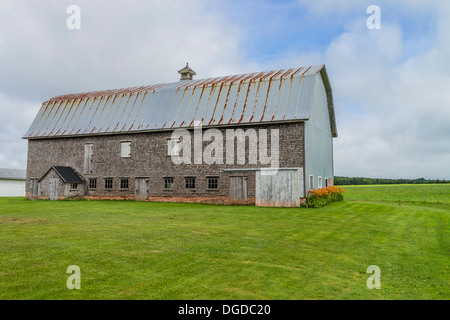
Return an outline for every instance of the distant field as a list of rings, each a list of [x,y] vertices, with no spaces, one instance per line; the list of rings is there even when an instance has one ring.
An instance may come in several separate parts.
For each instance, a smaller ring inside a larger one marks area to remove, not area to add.
[[[346,201],[318,209],[296,208],[262,208],[250,206],[216,206],[212,205],[148,203],[129,201],[30,201],[20,198],[0,198],[0,299],[444,299],[450,299],[449,285],[450,247],[449,233],[450,190],[448,185],[346,186]],[[81,268],[81,290],[70,290],[65,286],[69,275],[66,271],[71,264]],[[378,265],[381,271],[381,289],[368,290],[366,283],[369,276],[366,272],[369,265]]]
[[[450,206],[450,184],[405,184],[403,185],[371,185],[349,186],[342,186],[346,191],[346,200],[386,201],[419,203],[440,204]]]

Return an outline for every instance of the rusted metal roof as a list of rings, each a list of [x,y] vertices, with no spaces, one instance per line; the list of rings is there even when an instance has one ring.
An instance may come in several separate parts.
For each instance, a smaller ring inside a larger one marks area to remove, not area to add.
[[[324,65],[295,68],[294,69],[270,71],[197,80],[187,80],[171,83],[121,89],[71,94],[54,97],[44,103],[26,134],[25,139],[102,134],[113,134],[192,127],[199,122],[204,126],[251,124],[298,120],[307,120],[311,112],[311,101],[313,94],[315,75],[321,71],[324,81],[328,81]],[[334,111],[331,125],[333,132]],[[331,98],[331,88],[328,83],[325,87],[330,88]]]

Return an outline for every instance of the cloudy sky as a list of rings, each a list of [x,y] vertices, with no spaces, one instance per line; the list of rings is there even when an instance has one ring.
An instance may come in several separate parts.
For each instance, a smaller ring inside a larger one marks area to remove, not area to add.
[[[142,0],[120,1],[92,0],[0,0],[0,168],[26,168],[27,142],[21,138],[28,129],[42,102],[61,94],[129,87],[179,81],[177,71],[187,63],[197,72],[196,79],[325,63],[332,83],[339,136],[334,143],[335,174],[349,176],[450,179],[450,1],[402,0],[395,1],[373,0],[276,0]],[[70,5],[79,5],[81,29],[69,30],[66,23],[70,15],[66,11]],[[366,21],[371,17],[366,8],[375,4],[381,9],[380,29],[368,29]]]

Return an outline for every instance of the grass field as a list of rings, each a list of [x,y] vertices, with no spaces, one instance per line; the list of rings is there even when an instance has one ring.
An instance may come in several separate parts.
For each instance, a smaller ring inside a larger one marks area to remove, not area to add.
[[[450,242],[449,237],[450,185],[400,185],[396,186],[358,186],[346,187],[346,201],[318,209],[296,208],[261,208],[249,206],[216,206],[212,205],[147,203],[128,201],[30,201],[19,198],[0,198],[0,299],[449,299]],[[69,276],[66,271],[71,264],[81,268],[81,290],[69,290],[65,284]],[[366,271],[370,265],[378,265],[381,271],[381,289],[368,290],[366,283],[369,276]]]

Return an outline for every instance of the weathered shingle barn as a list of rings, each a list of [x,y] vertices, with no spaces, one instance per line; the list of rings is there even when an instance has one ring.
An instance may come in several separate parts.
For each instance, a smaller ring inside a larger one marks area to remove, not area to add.
[[[134,199],[138,200],[228,203],[248,203],[271,206],[298,206],[307,195],[308,189],[324,187],[333,183],[333,139],[337,134],[331,87],[325,66],[314,66],[197,80],[191,80],[195,72],[187,66],[179,71],[181,78],[179,82],[123,89],[64,95],[53,98],[44,103],[24,138],[28,139],[27,196],[32,199],[56,199],[76,197],[87,197],[95,199]]]

